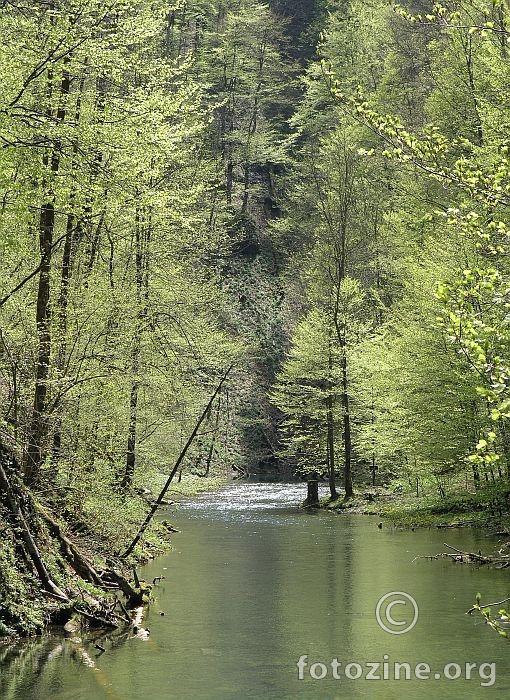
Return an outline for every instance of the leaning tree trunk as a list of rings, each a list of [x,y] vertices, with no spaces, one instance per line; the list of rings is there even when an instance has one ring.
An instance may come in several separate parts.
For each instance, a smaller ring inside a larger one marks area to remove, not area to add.
[[[26,553],[33,564],[39,578],[45,590],[63,600],[68,600],[67,596],[52,580],[42,559],[23,512],[18,495],[12,486],[8,475],[3,463],[9,460],[9,456],[5,449],[0,444],[0,487],[1,491],[4,495],[7,505],[17,525]]]

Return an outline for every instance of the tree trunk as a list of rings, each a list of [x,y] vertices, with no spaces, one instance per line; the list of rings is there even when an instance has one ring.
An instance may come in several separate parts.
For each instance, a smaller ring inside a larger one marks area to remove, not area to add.
[[[343,431],[344,453],[344,478],[345,498],[353,497],[352,467],[351,469],[352,449],[352,445],[348,383],[347,339],[345,325],[340,325],[339,314],[339,289],[338,287],[336,305],[334,317],[334,321],[341,353],[341,368],[342,374],[341,385],[342,389],[340,398],[343,412]]]
[[[47,418],[45,414],[47,391],[47,382],[49,374],[51,346],[50,311],[50,289],[51,255],[55,215],[53,199],[43,204],[40,215],[39,226],[39,241],[41,256],[41,266],[39,274],[36,313],[36,325],[38,337],[38,347],[36,364],[34,397],[32,417],[28,432],[27,453],[24,474],[26,483],[30,485],[35,483],[38,477],[39,469],[44,458],[43,450],[47,432]],[[54,157],[52,169],[55,173],[58,169],[58,158]]]
[[[318,486],[318,482],[317,478],[312,478],[307,481],[307,497],[304,503],[305,507],[320,507],[319,494]]]
[[[328,477],[331,498],[335,500],[338,496],[338,493],[336,489],[335,476],[334,426],[334,419],[332,391],[333,385],[331,379],[328,382],[328,392],[326,400],[327,420],[327,455]],[[331,346],[328,360],[329,364],[329,370],[331,374],[333,364]]]
[[[346,276],[347,262],[347,240],[349,213],[352,200],[352,195],[354,180],[352,169],[352,164],[346,154],[345,156],[342,198],[337,238],[334,248],[335,258],[335,273],[333,277],[336,285],[333,317],[338,342],[341,352],[342,389],[341,396],[341,402],[343,413],[344,472],[345,498],[351,498],[353,494],[352,472],[351,468],[352,446],[348,384],[347,337],[346,320],[341,321],[340,316],[341,285]]]
[[[135,262],[136,296],[137,311],[135,328],[132,341],[131,360],[131,381],[128,434],[125,469],[120,485],[123,490],[129,489],[132,484],[135,470],[136,458],[137,430],[139,382],[139,367],[143,327],[148,311],[147,307],[148,283],[148,232],[144,232],[141,217],[140,209],[137,209],[135,220],[135,239],[136,247]]]
[[[138,395],[139,383],[135,378],[132,383],[130,397],[130,414],[129,423],[125,469],[121,484],[121,488],[125,490],[131,487],[135,471],[136,457],[137,421],[138,403]],[[135,377],[138,373],[139,338],[136,338],[133,350],[132,365],[132,372]]]
[[[353,488],[351,464],[352,450],[350,414],[348,387],[347,361],[345,343],[343,347],[342,370],[342,390],[341,399],[343,410],[343,423],[345,460],[344,465],[344,479],[345,497],[350,499],[353,495]]]
[[[44,184],[46,202],[42,203],[39,219],[39,244],[41,259],[39,274],[36,310],[36,324],[38,343],[35,377],[35,386],[32,416],[28,432],[27,450],[24,474],[25,482],[31,486],[38,480],[40,467],[44,459],[44,448],[48,431],[48,419],[46,415],[47,385],[50,368],[51,346],[50,303],[51,268],[54,230],[55,224],[55,195],[52,185],[60,166],[59,144],[50,153],[44,156],[43,163],[50,168],[49,181]],[[64,69],[60,89],[60,96],[64,98],[69,95],[70,85],[70,74]],[[57,110],[56,121],[62,124],[66,115],[63,99]],[[51,95],[51,75],[48,86]]]

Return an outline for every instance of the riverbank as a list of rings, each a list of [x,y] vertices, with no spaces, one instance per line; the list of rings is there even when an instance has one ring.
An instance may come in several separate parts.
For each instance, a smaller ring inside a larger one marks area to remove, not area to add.
[[[49,622],[63,625],[72,616],[75,601],[80,598],[107,606],[113,599],[112,592],[107,592],[94,582],[83,577],[62,547],[62,542],[44,521],[32,525],[36,533],[41,555],[53,580],[70,600],[62,601],[47,593],[20,551],[12,530],[4,527],[4,537],[0,545],[0,642],[39,633]],[[163,518],[155,519],[142,541],[125,561],[120,557],[133,538],[147,513],[148,505],[154,502],[166,476],[157,473],[133,494],[120,496],[112,492],[100,499],[97,494],[80,503],[80,519],[71,510],[59,516],[57,532],[65,536],[100,577],[113,568],[133,582],[133,569],[147,563],[172,548],[173,523]],[[510,488],[487,487],[475,493],[459,493],[442,499],[432,492],[418,497],[414,494],[401,492],[399,488],[358,488],[358,494],[348,501],[322,498],[323,507],[332,511],[377,516],[384,523],[402,529],[476,527],[493,533],[510,534],[510,516],[508,512]],[[167,492],[167,503],[185,502],[201,493],[222,491],[230,482],[224,477],[202,477],[187,475],[171,485]],[[4,522],[8,522],[9,514],[4,507],[0,515]],[[145,587],[145,596],[150,596],[150,584]],[[36,511],[41,510],[41,502],[35,501]]]
[[[510,485],[503,486],[488,486],[475,492],[460,492],[441,498],[435,493],[426,493],[421,496],[389,489],[368,487],[347,501],[341,497],[335,500],[328,498],[322,499],[322,505],[329,510],[367,515],[375,515],[397,527],[404,528],[433,527],[439,528],[472,527],[481,528],[493,532],[510,533]]]
[[[176,481],[171,484],[166,494],[167,500],[178,502],[185,499],[193,497],[201,493],[216,491],[224,487],[232,481],[223,476],[213,476],[201,477],[193,475],[183,475],[181,481]],[[166,475],[161,475],[160,486],[162,487],[166,479]]]
[[[133,570],[169,550],[174,529],[168,521],[155,519],[131,555],[126,558],[121,558],[147,514],[148,507],[155,499],[166,477],[162,474],[153,474],[151,480],[130,494],[119,494],[112,490],[107,493],[89,493],[76,500],[71,490],[67,509],[57,515],[49,495],[25,496],[30,517],[25,526],[37,543],[36,553],[53,587],[53,593],[42,583],[39,573],[34,571],[33,560],[22,546],[9,508],[0,502],[0,520],[3,524],[0,546],[0,643],[40,633],[48,624],[64,625],[70,618],[81,617],[93,625],[95,616],[99,620],[107,610],[112,623],[126,619],[125,611],[113,608],[116,589],[145,601],[150,594],[150,586],[138,581]],[[168,492],[168,498],[174,502],[192,497],[203,491],[216,490],[226,483],[226,478],[183,476]]]

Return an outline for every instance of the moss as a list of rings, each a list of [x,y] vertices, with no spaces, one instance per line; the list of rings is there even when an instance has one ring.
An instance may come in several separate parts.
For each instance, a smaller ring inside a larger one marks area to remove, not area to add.
[[[10,637],[16,634],[32,634],[41,630],[45,622],[44,602],[41,598],[39,584],[33,575],[25,570],[24,564],[17,559],[14,544],[10,538],[4,538],[0,545],[0,637]]]
[[[105,484],[107,474],[101,474],[102,478],[90,483],[86,493],[76,488],[69,492],[64,511],[60,510],[60,520],[66,533],[96,569],[107,568],[112,553],[122,553],[131,541],[147,514],[148,504],[136,493],[122,495]],[[6,523],[0,543],[0,639],[9,639],[16,635],[27,636],[40,632],[47,623],[65,624],[72,613],[72,604],[57,601],[42,593],[39,579],[35,575],[20,545],[16,543],[17,529],[10,522],[9,513],[0,506],[0,522]],[[60,542],[53,538],[41,519],[36,516],[37,508],[30,515],[30,527],[43,560],[52,580],[72,597],[81,592],[98,600],[108,597],[103,591],[95,588],[78,576],[63,555]],[[147,530],[143,539],[127,563],[133,565],[147,562],[170,547],[170,529],[155,519]],[[56,512],[59,504],[48,499],[43,505],[46,510]],[[197,487],[187,490],[191,493],[199,491]]]
[[[478,527],[495,530],[510,530],[510,484],[490,485],[476,492],[458,492],[441,499],[436,493],[428,493],[420,497],[388,488],[370,488],[348,500],[341,496],[337,499],[325,498],[321,499],[321,506],[335,512],[346,512],[384,517],[399,527]]]

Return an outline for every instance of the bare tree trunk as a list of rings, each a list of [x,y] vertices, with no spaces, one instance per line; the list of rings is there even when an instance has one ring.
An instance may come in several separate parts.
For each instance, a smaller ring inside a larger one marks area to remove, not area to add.
[[[346,276],[347,237],[349,213],[352,199],[352,192],[354,180],[350,161],[347,151],[344,155],[345,167],[338,235],[335,247],[335,259],[336,269],[334,278],[336,284],[333,317],[338,342],[341,352],[341,366],[342,374],[341,385],[342,389],[341,396],[341,402],[343,413],[344,470],[344,478],[345,498],[353,497],[352,467],[351,469],[352,448],[349,396],[348,389],[347,331],[345,318],[342,322],[340,316],[340,305],[341,285]]]
[[[39,219],[39,244],[41,259],[39,274],[36,310],[36,323],[38,343],[35,377],[35,385],[32,417],[28,432],[27,450],[24,474],[26,484],[34,484],[38,479],[40,467],[44,459],[44,453],[48,430],[48,418],[46,414],[47,391],[51,354],[51,341],[50,296],[52,252],[55,223],[55,195],[52,181],[58,172],[60,165],[59,143],[57,143],[50,155],[45,155],[43,164],[50,167],[49,180],[44,186],[46,201],[42,203]],[[70,89],[70,74],[64,69],[60,89],[60,96],[65,99]],[[63,99],[57,110],[56,119],[58,123],[62,123],[66,115]],[[51,77],[50,75],[48,91],[51,95]]]
[[[134,476],[136,460],[137,415],[138,411],[138,394],[139,384],[136,378],[139,370],[138,362],[139,348],[139,338],[136,338],[132,356],[132,373],[135,378],[132,382],[130,396],[130,413],[128,433],[125,471],[121,483],[121,488],[125,490],[131,487]]]
[[[335,500],[338,496],[338,493],[336,489],[335,476],[335,463],[334,440],[334,416],[332,390],[332,382],[330,378],[327,385],[328,392],[326,400],[327,418],[327,451],[328,473],[328,478],[331,498]],[[330,375],[333,367],[332,353],[330,345],[329,352],[329,359],[328,357]]]
[[[348,388],[347,360],[345,343],[343,347],[342,370],[342,391],[341,398],[343,410],[344,447],[345,454],[344,457],[344,485],[346,498],[351,498],[353,495],[353,488],[351,462],[352,454],[351,428],[350,421],[350,412]]]
[[[32,417],[28,433],[28,440],[26,460],[24,474],[26,484],[32,484],[37,480],[39,469],[44,457],[44,447],[47,431],[47,418],[45,414],[47,391],[47,382],[49,374],[51,349],[50,308],[50,282],[53,236],[55,216],[53,197],[42,206],[39,221],[39,242],[41,257],[41,267],[39,273],[36,312],[36,324],[38,339],[38,347],[36,364],[34,397]],[[58,157],[55,153],[52,159],[52,170],[55,174],[58,169]]]
[[[352,442],[350,416],[350,409],[348,377],[347,343],[345,333],[345,326],[341,326],[338,318],[338,314],[335,314],[335,323],[339,345],[341,350],[341,373],[342,371],[341,385],[342,389],[340,398],[342,407],[343,417],[344,466],[344,485],[346,499],[353,496],[352,468],[351,464],[352,458]]]
[[[135,261],[136,295],[137,310],[136,323],[132,341],[131,360],[131,381],[129,422],[125,469],[120,485],[123,490],[129,489],[132,484],[135,470],[136,458],[137,430],[140,363],[140,357],[143,328],[148,311],[147,305],[148,285],[148,248],[149,232],[144,230],[141,211],[137,209],[135,220],[135,238],[136,246]]]

